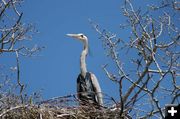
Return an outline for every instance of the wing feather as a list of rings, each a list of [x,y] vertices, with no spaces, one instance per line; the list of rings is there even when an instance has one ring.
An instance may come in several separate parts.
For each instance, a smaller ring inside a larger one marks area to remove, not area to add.
[[[93,73],[89,73],[91,74],[91,78],[93,86],[95,90],[96,96],[97,94],[97,99],[100,105],[103,105],[103,97],[99,83],[96,77]]]

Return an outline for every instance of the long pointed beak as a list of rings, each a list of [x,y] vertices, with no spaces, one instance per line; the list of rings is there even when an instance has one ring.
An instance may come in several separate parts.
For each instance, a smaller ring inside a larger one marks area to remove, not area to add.
[[[76,34],[65,34],[68,36],[73,38],[77,38],[80,37]]]

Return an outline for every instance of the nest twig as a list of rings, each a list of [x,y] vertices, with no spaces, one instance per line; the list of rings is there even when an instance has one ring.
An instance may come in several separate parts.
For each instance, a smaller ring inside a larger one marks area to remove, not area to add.
[[[105,104],[107,106],[102,106],[97,108],[97,105],[89,103],[84,104],[82,105],[78,99],[74,95],[70,95],[70,96],[59,97],[51,99],[35,104],[29,104],[25,105],[20,104],[12,107],[8,109],[3,110],[0,114],[0,119],[113,119],[128,118],[126,114],[120,116],[120,109],[119,109],[114,106],[108,107],[110,104],[110,102]]]

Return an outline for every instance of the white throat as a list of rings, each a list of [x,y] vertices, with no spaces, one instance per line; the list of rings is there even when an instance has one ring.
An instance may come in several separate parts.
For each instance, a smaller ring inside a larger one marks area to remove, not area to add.
[[[80,57],[80,65],[81,75],[85,78],[87,72],[86,63],[86,57],[88,53],[88,40],[87,40],[83,42],[84,46],[83,50]]]

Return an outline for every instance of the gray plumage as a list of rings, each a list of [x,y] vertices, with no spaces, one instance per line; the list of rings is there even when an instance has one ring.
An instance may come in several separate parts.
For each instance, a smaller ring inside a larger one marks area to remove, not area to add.
[[[88,39],[85,35],[80,33],[81,34],[67,34],[67,36],[74,37],[72,38],[78,39],[83,42],[84,47],[80,57],[80,69],[81,73],[79,75],[77,79],[77,88],[78,98],[82,101],[94,103],[101,105],[103,105],[103,98],[100,86],[98,81],[96,77],[93,73],[87,71],[86,62],[86,57],[88,53]]]

